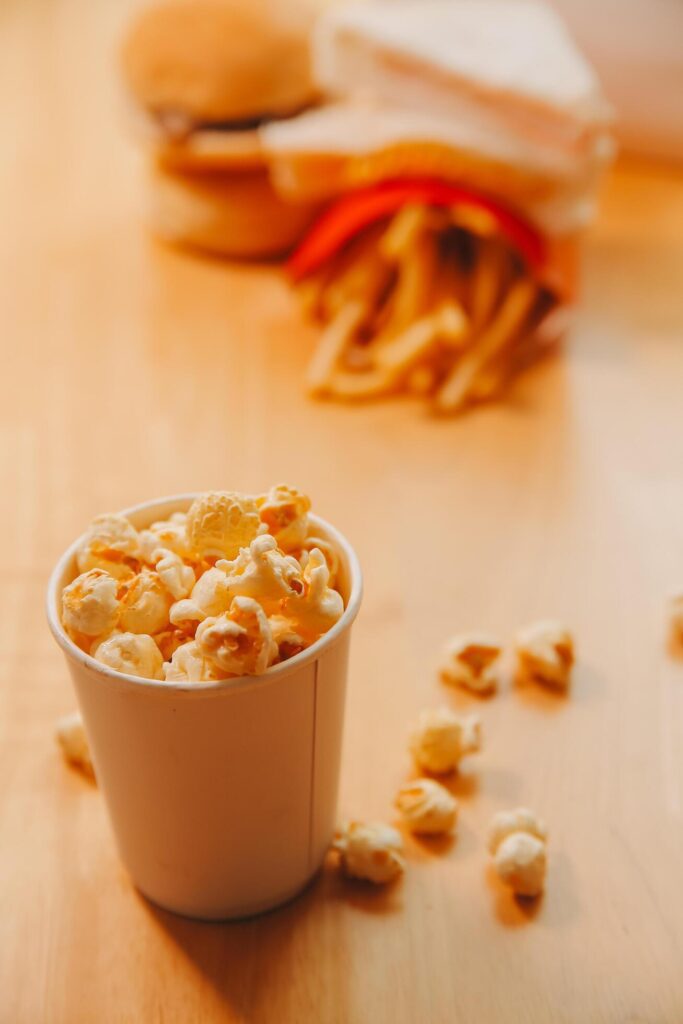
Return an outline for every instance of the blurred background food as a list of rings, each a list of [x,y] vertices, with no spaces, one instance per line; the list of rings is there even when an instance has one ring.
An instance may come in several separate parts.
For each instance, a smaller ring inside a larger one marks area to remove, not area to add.
[[[121,66],[138,137],[148,151],[150,176],[149,223],[161,238],[220,255],[242,258],[280,257],[297,248],[287,268],[301,288],[304,310],[324,328],[308,374],[311,395],[350,399],[373,398],[400,392],[425,396],[434,412],[455,412],[501,393],[510,379],[564,333],[576,291],[579,236],[594,215],[599,181],[613,154],[612,109],[591,66],[556,12],[561,8],[585,39],[588,16],[580,4],[531,0],[253,0],[158,0],[138,7],[123,43]],[[615,87],[625,139],[639,138],[622,91]],[[599,55],[612,85],[619,79],[596,34],[589,49]]]

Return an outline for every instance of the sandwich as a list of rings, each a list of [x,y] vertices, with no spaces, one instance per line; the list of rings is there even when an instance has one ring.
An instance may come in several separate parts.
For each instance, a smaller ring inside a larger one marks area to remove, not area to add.
[[[298,115],[316,101],[318,92],[312,77],[309,45],[314,11],[302,0],[160,0],[142,10],[129,27],[121,51],[122,74],[138,136],[148,151],[151,174],[150,226],[163,238],[220,254],[249,258],[269,257],[289,250],[309,224],[316,205],[310,201],[282,198],[272,186],[261,142],[261,127]]]
[[[328,11],[318,21],[313,42],[313,75],[327,102],[284,123],[269,125],[262,134],[274,184],[282,196],[327,204],[324,211],[290,261],[290,274],[300,284],[307,310],[327,327],[310,369],[310,390],[323,397],[366,398],[409,390],[427,396],[434,409],[449,413],[500,393],[513,375],[563,332],[576,287],[578,236],[592,216],[598,182],[611,156],[610,111],[593,72],[551,10],[533,0],[372,0]]]

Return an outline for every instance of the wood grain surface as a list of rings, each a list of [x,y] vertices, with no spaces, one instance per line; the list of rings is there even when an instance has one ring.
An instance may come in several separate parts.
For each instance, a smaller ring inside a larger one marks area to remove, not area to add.
[[[127,138],[112,68],[112,48],[129,4],[87,0],[5,0],[0,6],[0,307],[2,331],[0,673],[0,1019],[4,1024],[239,1021],[272,1024],[425,1024],[511,1022],[679,1024],[683,1017],[683,662],[666,651],[664,595],[683,575],[683,178],[664,168],[624,165],[610,179],[599,223],[586,245],[584,294],[569,350],[527,374],[505,403],[452,422],[435,422],[410,400],[352,409],[303,399],[301,376],[314,341],[277,269],[234,266],[189,257],[153,243],[142,228],[142,166]],[[42,594],[54,559],[92,515],[165,493],[214,487],[260,489],[284,478],[310,491],[320,514],[335,521],[356,545],[366,574],[366,599],[354,631],[340,813],[390,819],[394,791],[410,771],[405,740],[417,711],[430,702],[481,710],[486,750],[452,784],[462,801],[459,831],[453,843],[409,843],[406,879],[387,891],[342,883],[330,869],[298,901],[273,914],[238,924],[206,926],[157,910],[136,893],[119,864],[98,790],[62,765],[53,740],[53,720],[75,703],[65,667],[45,625]],[[455,630],[481,626],[509,639],[519,625],[548,614],[562,618],[577,634],[580,661],[569,698],[510,688],[484,703],[442,689],[433,671],[440,644]],[[488,878],[483,837],[491,813],[523,802],[545,816],[551,833],[548,893],[533,911],[524,911]]]

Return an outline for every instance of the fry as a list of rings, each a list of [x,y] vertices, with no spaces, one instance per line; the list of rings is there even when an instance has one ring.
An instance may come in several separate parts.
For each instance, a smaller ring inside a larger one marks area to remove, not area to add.
[[[357,300],[348,303],[340,309],[336,316],[323,332],[307,372],[307,383],[310,394],[319,395],[326,393],[331,376],[338,361],[350,339],[360,326],[368,309],[363,302]]]
[[[333,373],[328,382],[327,393],[336,397],[352,400],[359,400],[377,397],[388,394],[394,389],[394,382],[386,372],[378,369],[372,369],[361,373],[338,370]]]
[[[442,412],[454,412],[462,408],[470,396],[478,378],[485,366],[507,347],[523,326],[537,298],[536,284],[528,278],[522,278],[511,287],[494,319],[457,364],[436,395],[436,408]]]
[[[505,255],[500,244],[496,241],[480,240],[478,244],[478,255],[473,276],[471,311],[473,326],[476,331],[480,331],[491,319],[500,294],[505,271]]]

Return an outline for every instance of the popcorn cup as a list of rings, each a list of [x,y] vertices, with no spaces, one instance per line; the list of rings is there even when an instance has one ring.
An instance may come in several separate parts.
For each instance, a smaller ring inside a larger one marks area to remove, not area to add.
[[[346,607],[341,619],[310,648],[259,676],[198,683],[154,681],[113,672],[80,650],[64,632],[59,613],[62,588],[77,574],[74,543],[58,561],[48,585],[47,612],[51,631],[66,656],[90,742],[98,782],[105,799],[122,861],[139,890],[156,904],[182,915],[205,919],[239,918],[268,910],[293,898],[318,872],[334,833],[351,624],[357,615],[362,595],[362,577],[357,557],[346,539],[323,519],[310,516],[315,533],[333,544],[340,557],[339,584]],[[137,528],[187,509],[196,495],[181,495],[142,504],[124,512]]]

